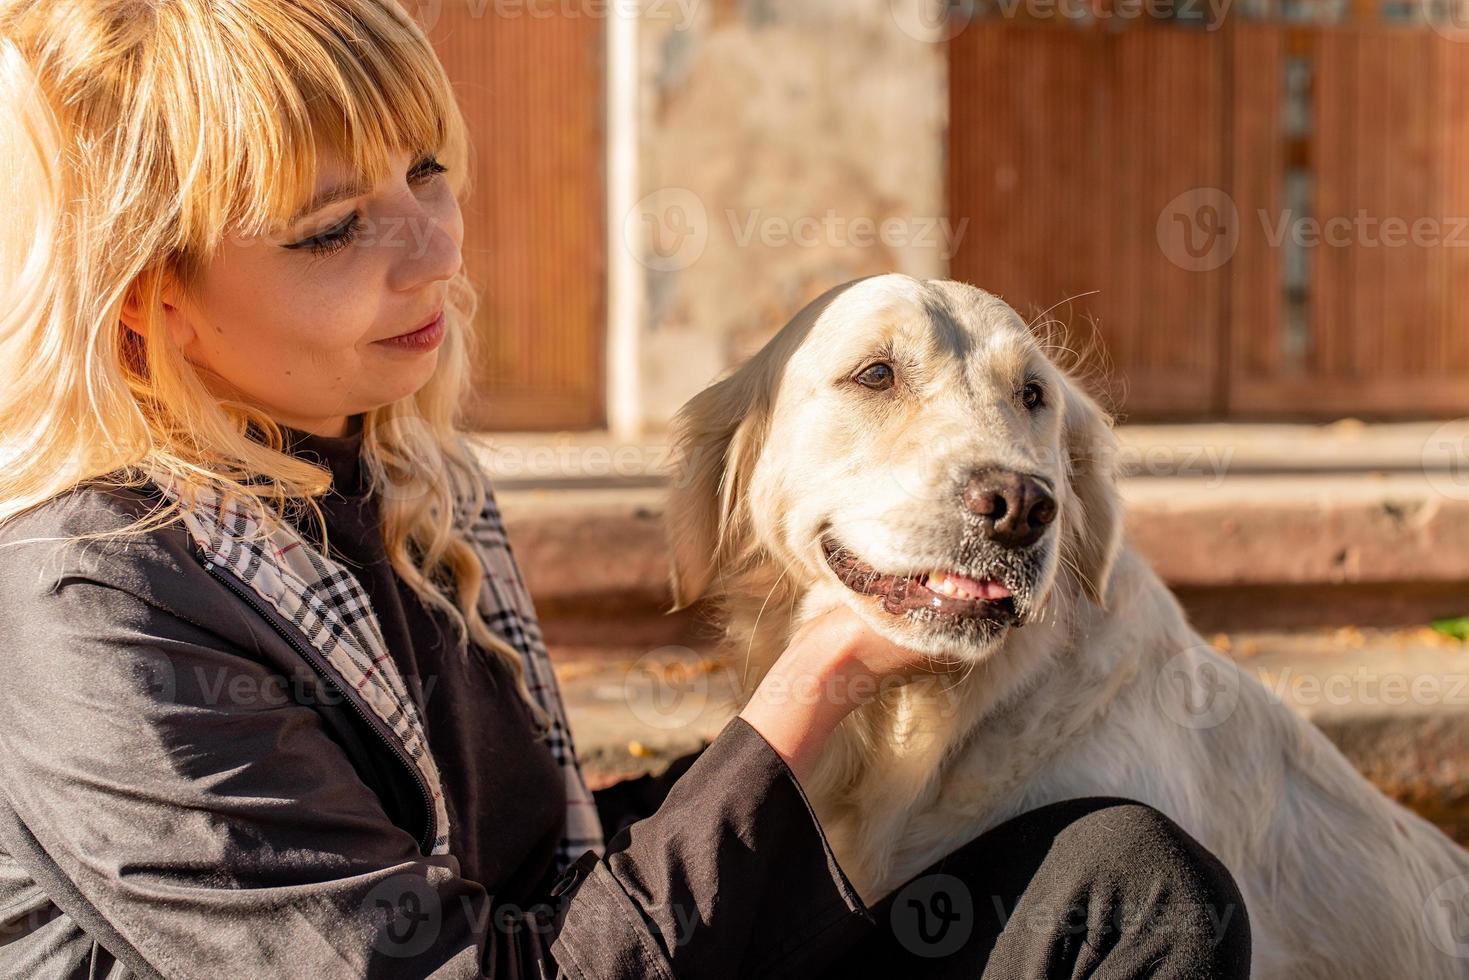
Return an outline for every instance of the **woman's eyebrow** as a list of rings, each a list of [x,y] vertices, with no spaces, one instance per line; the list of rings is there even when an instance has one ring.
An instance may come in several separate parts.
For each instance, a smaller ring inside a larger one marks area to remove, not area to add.
[[[289,218],[286,224],[291,226],[327,206],[342,200],[358,197],[370,193],[371,187],[361,182],[351,182],[337,185],[313,196],[304,207]]]

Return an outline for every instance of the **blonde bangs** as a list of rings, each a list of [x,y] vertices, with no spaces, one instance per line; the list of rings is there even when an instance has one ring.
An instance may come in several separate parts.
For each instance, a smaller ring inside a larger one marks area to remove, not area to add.
[[[174,74],[193,90],[213,92],[217,104],[206,107],[191,134],[198,174],[208,174],[211,184],[192,194],[185,176],[184,207],[180,216],[179,276],[187,282],[194,257],[211,255],[225,235],[255,236],[280,230],[313,196],[323,154],[334,155],[349,176],[373,185],[389,178],[394,153],[435,154],[450,170],[446,176],[458,197],[467,192],[468,143],[450,82],[430,45],[395,2],[379,4],[304,3],[272,5],[269,19],[248,4],[224,5],[213,21],[179,18],[166,25],[180,35],[168,39],[174,51],[231,50],[228,85],[215,78],[189,79],[189,71]],[[218,67],[203,57],[192,67],[202,73]]]

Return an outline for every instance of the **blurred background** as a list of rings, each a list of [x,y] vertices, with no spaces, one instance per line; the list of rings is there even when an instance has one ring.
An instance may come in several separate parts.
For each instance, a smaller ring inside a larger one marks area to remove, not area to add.
[[[961,279],[998,293],[1025,315],[1062,328],[1121,425],[1129,532],[1210,639],[1324,728],[1375,782],[1466,839],[1469,825],[1469,422],[1469,207],[1469,4],[1448,0],[402,0],[436,44],[456,86],[476,139],[475,189],[467,209],[466,265],[484,292],[474,420],[572,705],[579,746],[601,780],[650,767],[714,734],[731,713],[729,667],[693,612],[669,617],[661,522],[668,421],[683,402],[761,346],[805,302],[838,282],[881,271]]]

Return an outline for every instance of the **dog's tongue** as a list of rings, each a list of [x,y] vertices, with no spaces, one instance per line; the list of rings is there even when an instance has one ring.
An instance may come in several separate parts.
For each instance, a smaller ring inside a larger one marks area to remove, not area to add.
[[[992,600],[1002,599],[1011,595],[1011,591],[1002,583],[996,580],[979,581],[974,579],[949,572],[943,572],[942,577],[966,592],[977,597]]]

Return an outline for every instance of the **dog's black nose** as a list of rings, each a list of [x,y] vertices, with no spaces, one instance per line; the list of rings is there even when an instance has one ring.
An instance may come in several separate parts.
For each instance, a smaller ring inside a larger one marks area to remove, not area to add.
[[[989,468],[976,471],[970,475],[962,491],[964,505],[980,519],[984,535],[999,544],[1013,548],[1030,545],[1040,538],[1046,527],[1056,518],[1057,506],[1048,486],[1036,477],[1001,469]]]

